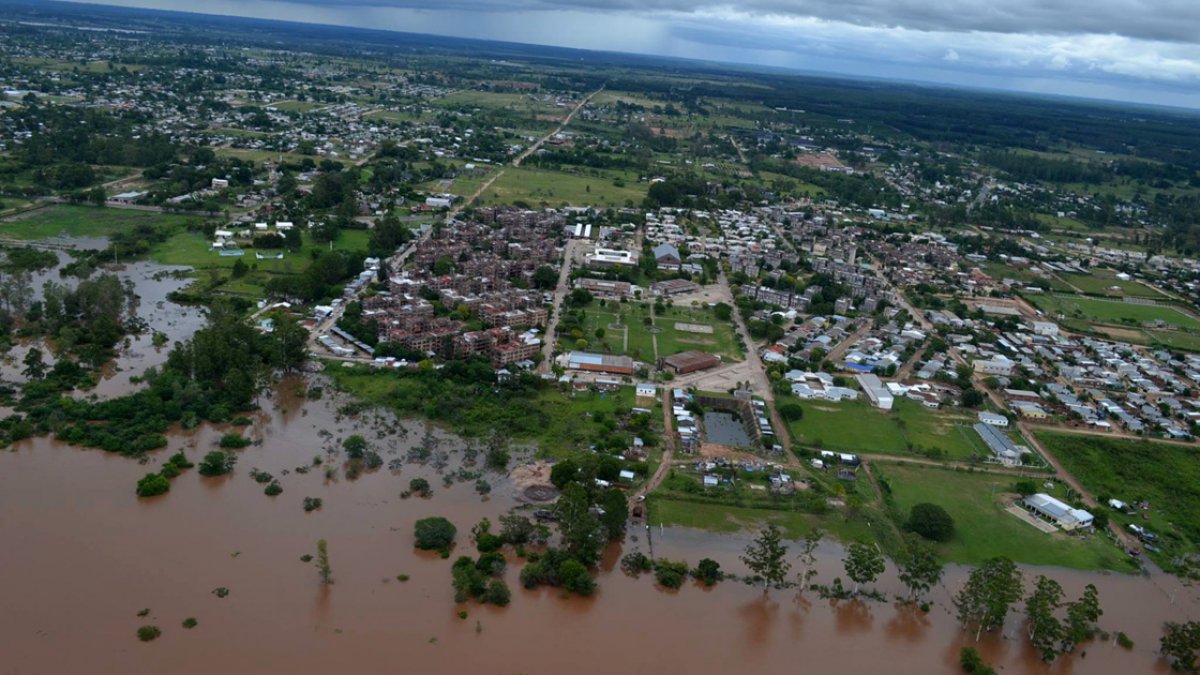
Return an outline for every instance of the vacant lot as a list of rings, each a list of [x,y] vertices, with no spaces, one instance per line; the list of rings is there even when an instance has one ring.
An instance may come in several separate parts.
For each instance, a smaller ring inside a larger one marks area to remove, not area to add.
[[[1113,497],[1129,504],[1146,501],[1150,507],[1133,517],[1115,516],[1121,522],[1137,522],[1149,528],[1162,538],[1162,548],[1169,553],[1196,553],[1200,535],[1200,457],[1194,448],[1172,444],[1146,441],[1131,441],[1053,432],[1039,432],[1038,437],[1072,474],[1082,482],[1085,488],[1103,500]]]
[[[190,225],[201,225],[204,220],[204,216],[165,214],[145,211],[66,205],[53,205],[20,215],[11,220],[0,222],[0,236],[28,240],[37,240],[58,237],[104,237],[139,225],[172,226],[183,229]]]
[[[1116,278],[1116,271],[1099,269],[1088,275],[1074,274],[1062,274],[1063,278],[1072,285],[1086,293],[1099,294],[1111,294],[1135,297],[1143,297],[1161,299],[1165,299],[1164,295],[1156,290],[1133,279],[1127,281]],[[1120,290],[1110,290],[1115,288]]]
[[[1131,567],[1122,551],[1104,537],[1092,534],[1085,538],[1062,533],[1046,534],[1004,511],[1005,501],[1017,497],[1012,493],[1014,477],[898,464],[875,463],[874,471],[890,492],[895,517],[901,527],[913,505],[924,502],[934,503],[944,508],[955,521],[955,534],[951,541],[937,546],[940,552],[948,561],[966,564],[977,564],[991,557],[1004,556],[1025,564],[1059,566],[1080,569],[1107,569],[1129,571]]]
[[[731,322],[718,320],[707,308],[670,307],[654,318],[654,326],[646,325],[645,321],[651,314],[651,309],[639,302],[621,303],[607,301],[603,307],[595,304],[585,310],[585,319],[581,333],[589,350],[626,355],[646,362],[690,350],[697,350],[717,354],[727,361],[739,361],[744,357]],[[686,323],[712,327],[712,334],[695,333],[676,329],[676,323]],[[602,337],[597,336],[597,329],[603,329]],[[572,337],[567,334],[568,347]]]
[[[974,455],[986,456],[986,448],[971,427],[974,421],[972,417],[958,412],[930,410],[909,399],[898,399],[891,414],[872,407],[864,398],[850,402],[800,401],[804,414],[803,419],[790,423],[794,438],[803,444],[825,449],[864,454],[919,455],[965,461]]]
[[[597,170],[581,170],[579,174],[537,169],[507,167],[504,173],[481,197],[480,203],[484,205],[505,204],[521,201],[535,207],[544,204],[550,206],[568,205],[614,207],[624,206],[628,202],[639,205],[646,193],[646,184],[637,182],[636,176]],[[622,185],[614,185],[617,180],[622,181]]]

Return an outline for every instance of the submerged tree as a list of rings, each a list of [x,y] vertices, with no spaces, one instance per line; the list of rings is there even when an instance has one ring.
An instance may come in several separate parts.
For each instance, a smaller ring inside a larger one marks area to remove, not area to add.
[[[1012,561],[1006,558],[993,558],[971,571],[966,584],[954,599],[959,621],[966,626],[974,628],[977,642],[983,632],[1001,626],[1012,604],[1021,598],[1022,588],[1020,572]]]
[[[323,584],[332,584],[332,574],[327,549],[327,541],[321,538],[317,543],[317,559],[316,563],[321,580]]]
[[[847,550],[847,556],[844,560],[844,566],[848,577],[855,582],[854,594],[858,593],[860,585],[873,582],[885,570],[885,562],[882,554],[875,546],[858,543],[850,545]]]
[[[1197,650],[1200,650],[1200,622],[1194,621],[1183,623],[1169,622],[1164,625],[1164,634],[1160,640],[1160,653],[1170,664],[1172,668],[1193,675],[1197,674]]]
[[[940,582],[943,573],[944,565],[931,547],[914,538],[909,541],[904,555],[899,562],[899,578],[909,590],[909,600],[917,600]]]
[[[746,547],[745,552],[740,558],[754,574],[754,579],[764,581],[764,596],[772,588],[782,588],[791,565],[786,559],[787,547],[782,541],[780,529],[773,524],[769,524],[760,531],[759,536]]]
[[[1037,576],[1034,589],[1026,601],[1026,613],[1028,636],[1031,644],[1038,652],[1043,661],[1052,661],[1057,657],[1065,634],[1064,628],[1056,613],[1060,606],[1063,595],[1063,591],[1059,583],[1044,576]]]

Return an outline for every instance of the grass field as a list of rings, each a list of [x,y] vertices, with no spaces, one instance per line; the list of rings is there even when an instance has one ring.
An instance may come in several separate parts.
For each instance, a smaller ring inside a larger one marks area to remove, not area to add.
[[[783,531],[785,538],[795,540],[808,536],[817,528],[827,532],[843,542],[872,542],[876,537],[864,518],[847,517],[840,512],[818,515],[770,509],[699,503],[692,501],[653,496],[648,500],[649,508],[648,524],[687,527],[722,533],[729,533],[754,530],[771,522]]]
[[[595,305],[586,309],[582,332],[590,350],[616,354],[626,354],[638,360],[648,361],[690,350],[698,350],[720,355],[725,361],[740,361],[744,356],[731,323],[717,319],[709,309],[678,306],[669,308],[655,319],[654,332],[643,322],[651,310],[640,303],[609,303],[602,307]],[[712,326],[712,334],[693,333],[676,329],[676,323],[688,323]],[[604,329],[604,338],[597,338],[595,331],[600,328]],[[621,315],[621,328],[616,328],[618,311]],[[565,336],[566,346],[570,347],[571,337]]]
[[[978,564],[991,557],[1004,556],[1024,564],[1057,566],[1080,569],[1099,569],[1133,571],[1128,558],[1117,546],[1102,536],[1090,535],[1086,538],[1058,533],[1048,534],[1004,511],[1002,499],[1015,497],[1011,492],[1015,477],[992,474],[961,472],[931,467],[875,463],[876,476],[890,488],[896,520],[904,520],[914,504],[931,502],[943,507],[955,521],[955,535],[950,541],[936,546],[948,561],[965,564]]]
[[[1059,295],[1033,295],[1028,299],[1040,309],[1054,316],[1062,314],[1072,318],[1101,323],[1140,325],[1145,322],[1159,320],[1185,330],[1194,331],[1200,330],[1200,319],[1188,314],[1173,306],[1165,305],[1145,305],[1078,296],[1070,297]]]
[[[803,418],[790,424],[793,437],[800,443],[825,449],[864,454],[909,455],[924,455],[955,460],[968,460],[974,455],[986,456],[986,449],[971,427],[974,421],[973,417],[948,411],[932,411],[909,399],[897,399],[891,413],[881,412],[864,399],[835,403],[820,401],[800,401],[804,414]]]
[[[1112,515],[1119,523],[1136,522],[1161,536],[1162,547],[1167,554],[1197,553],[1200,540],[1200,454],[1196,448],[1148,441],[1132,441],[1045,431],[1037,433],[1038,437],[1072,474],[1082,482],[1083,487],[1102,499],[1115,498],[1130,504],[1146,500],[1151,507],[1135,516]],[[1159,561],[1168,565],[1171,554]]]
[[[73,237],[104,237],[138,225],[169,226],[184,227],[203,223],[204,216],[167,214],[126,209],[104,208],[56,204],[21,215],[12,220],[0,222],[0,236],[28,240],[46,239],[60,236]]]
[[[637,182],[636,176],[604,172],[598,176],[581,173],[577,174],[537,169],[506,167],[503,175],[486,191],[481,195],[480,205],[508,204],[517,201],[523,201],[535,207],[542,204],[557,206],[563,204],[585,206],[621,207],[628,202],[640,204],[646,193],[646,185]],[[613,185],[616,178],[624,181],[624,187]]]
[[[1112,286],[1120,289],[1120,295],[1135,297],[1142,297],[1164,299],[1164,295],[1156,290],[1132,279],[1127,281],[1118,279],[1115,272],[1108,270],[1094,270],[1091,275],[1073,274],[1062,274],[1065,281],[1086,293],[1106,295],[1111,294],[1109,290]]]

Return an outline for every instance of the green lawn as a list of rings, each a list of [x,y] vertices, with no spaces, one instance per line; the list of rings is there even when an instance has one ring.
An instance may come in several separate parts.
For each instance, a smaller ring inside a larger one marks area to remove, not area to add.
[[[937,546],[941,554],[952,563],[977,564],[991,557],[1004,556],[1021,563],[1084,569],[1133,570],[1127,556],[1105,537],[1093,534],[1085,538],[1061,533],[1047,534],[1004,510],[1002,500],[1007,495],[1010,499],[1014,477],[994,474],[964,472],[932,467],[875,463],[873,467],[877,477],[890,488],[896,520],[903,521],[914,505],[927,501],[942,506],[955,521],[955,536],[948,542]]]
[[[1061,314],[1077,319],[1112,324],[1140,325],[1145,322],[1159,320],[1186,330],[1193,331],[1200,330],[1200,319],[1173,306],[1167,305],[1146,305],[1079,296],[1070,297],[1059,295],[1031,295],[1028,299],[1040,309],[1054,316]]]
[[[646,193],[646,184],[637,182],[637,175],[603,171],[596,175],[583,172],[573,173],[509,166],[504,172],[481,197],[480,205],[508,204],[517,201],[523,201],[535,207],[543,203],[551,206],[568,205],[622,207],[628,202],[640,204]],[[625,182],[621,188],[613,184],[616,178]]]
[[[1150,509],[1130,517],[1112,514],[1120,523],[1135,522],[1148,527],[1162,538],[1161,545],[1167,554],[1159,562],[1169,567],[1171,554],[1193,554],[1199,551],[1200,533],[1200,449],[1173,444],[1123,440],[1040,430],[1036,435],[1070,472],[1083,483],[1083,487],[1102,499],[1115,498],[1130,504],[1144,500],[1149,502]]]
[[[1127,281],[1116,278],[1116,273],[1110,270],[1095,270],[1091,275],[1073,274],[1062,274],[1063,278],[1069,283],[1084,292],[1088,293],[1105,295],[1110,293],[1109,289],[1114,286],[1120,289],[1122,295],[1126,296],[1165,299],[1164,295],[1156,290],[1132,279]]]
[[[30,212],[10,221],[0,222],[0,236],[29,240],[40,240],[59,236],[76,237],[104,237],[138,225],[171,226],[183,227],[202,224],[205,217],[197,215],[164,214],[145,211],[57,204]]]
[[[965,461],[975,455],[986,455],[986,449],[972,428],[975,418],[956,412],[930,410],[911,400],[897,398],[892,413],[886,413],[875,408],[863,397],[855,401],[836,403],[821,401],[799,401],[804,413],[803,418],[790,424],[793,437],[800,443],[825,449],[854,453],[898,455],[920,455]]]
[[[587,350],[626,355],[645,362],[691,350],[698,350],[716,354],[726,361],[740,361],[744,356],[731,322],[718,320],[708,308],[670,307],[654,318],[654,330],[643,322],[651,313],[650,308],[636,302],[624,303],[606,302],[604,307],[594,304],[584,310],[585,318],[580,330],[582,338],[587,340]],[[695,333],[677,329],[678,323],[705,325],[713,327],[713,334]],[[563,333],[564,348],[574,348],[572,333]],[[603,337],[597,337],[596,330],[603,329]],[[621,316],[619,328],[617,323],[619,311]]]
[[[808,536],[815,529],[820,529],[845,542],[874,542],[875,534],[865,519],[848,517],[839,512],[819,515],[762,508],[751,508],[718,504],[709,504],[657,496],[652,496],[648,501],[649,507],[648,524],[655,525],[680,526],[725,533],[754,530],[769,523],[777,525],[788,539],[795,540]]]

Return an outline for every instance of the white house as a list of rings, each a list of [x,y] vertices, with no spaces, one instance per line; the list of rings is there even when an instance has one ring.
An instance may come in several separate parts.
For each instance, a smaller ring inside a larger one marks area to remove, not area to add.
[[[1007,417],[1000,414],[983,411],[978,413],[978,420],[985,424],[998,427],[1006,427],[1009,425],[1009,421]]]

